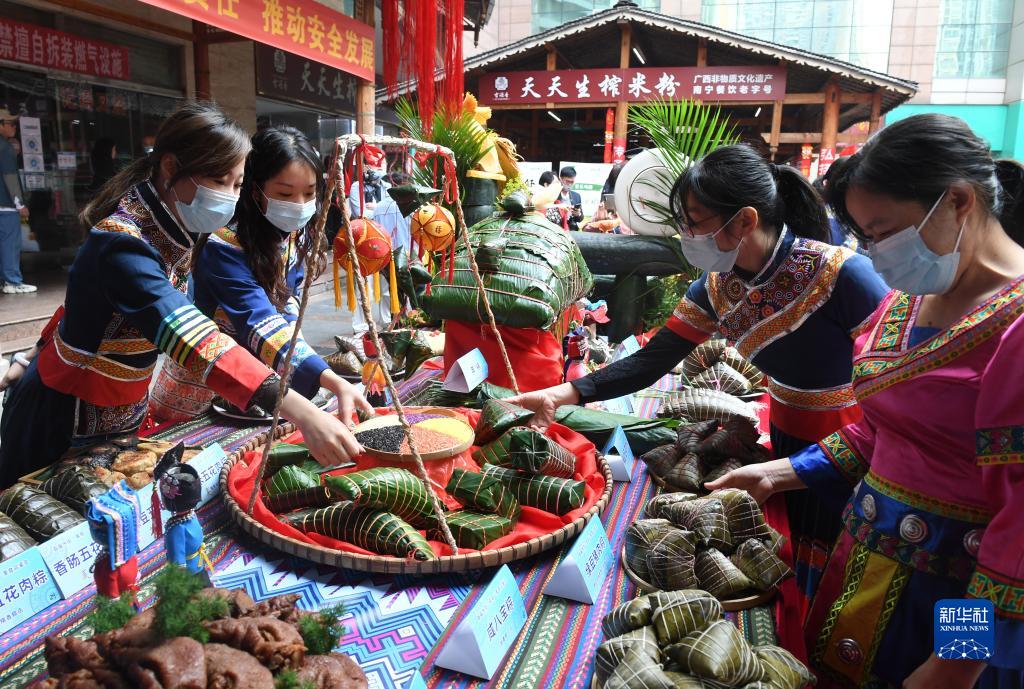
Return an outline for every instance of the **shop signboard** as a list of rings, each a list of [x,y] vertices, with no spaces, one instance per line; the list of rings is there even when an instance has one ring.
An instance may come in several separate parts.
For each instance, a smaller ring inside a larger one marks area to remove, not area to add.
[[[341,70],[372,82],[375,78],[374,63],[374,28],[314,0],[142,0],[148,4],[250,39]]]
[[[313,60],[293,54],[279,48],[257,44],[255,48],[256,76],[256,86],[258,94],[275,100],[302,104],[314,107],[327,113],[354,113],[356,109],[356,77]]]
[[[780,101],[784,98],[786,86],[786,68],[774,66],[716,66],[710,67],[621,68],[573,70],[493,72],[480,77],[480,103],[486,105],[543,103],[602,104],[621,101],[642,102],[659,99],[666,100],[690,99],[713,102]]]
[[[18,22],[0,17],[0,59],[40,67],[102,77],[125,80],[130,79],[129,50],[125,47],[76,36],[72,34],[44,27]]]

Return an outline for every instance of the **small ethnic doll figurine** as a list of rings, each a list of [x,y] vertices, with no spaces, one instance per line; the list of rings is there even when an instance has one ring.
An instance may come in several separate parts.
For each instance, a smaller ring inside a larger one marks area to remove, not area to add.
[[[563,345],[563,353],[565,357],[564,376],[564,382],[569,382],[584,377],[588,372],[586,365],[587,355],[589,351],[589,344],[586,331],[583,326],[576,324],[565,337]]]
[[[94,578],[98,594],[111,598],[117,598],[129,591],[136,606],[135,595],[138,590],[138,569],[137,565],[138,537],[141,527],[141,509],[136,492],[122,480],[111,488],[107,493],[94,497],[88,502],[85,515],[88,521],[93,539],[104,547],[104,552],[97,556],[94,567]]]
[[[212,566],[205,552],[202,528],[194,511],[201,498],[201,480],[195,468],[181,461],[184,451],[184,443],[179,443],[161,458],[154,470],[155,489],[153,495],[154,522],[158,536],[163,533],[168,562],[183,566],[190,572],[212,574]],[[161,529],[160,504],[172,515]]]

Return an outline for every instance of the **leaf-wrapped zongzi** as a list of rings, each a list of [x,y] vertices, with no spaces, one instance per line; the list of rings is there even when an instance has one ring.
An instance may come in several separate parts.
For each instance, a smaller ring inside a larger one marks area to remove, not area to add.
[[[0,510],[16,522],[34,539],[39,542],[45,541],[62,531],[85,521],[84,517],[63,503],[42,491],[22,483],[17,483],[0,493]]]
[[[722,619],[722,607],[719,601],[707,592],[702,590],[685,590],[675,592],[675,597],[655,606],[652,616],[652,622],[657,638],[662,645],[672,644],[697,631],[705,628],[710,624]]]
[[[695,377],[719,361],[726,347],[726,342],[722,339],[712,339],[704,342],[693,349],[681,362],[682,374],[689,380]]]
[[[630,524],[627,528],[624,541],[624,555],[627,566],[636,576],[645,581],[650,581],[650,573],[647,563],[647,555],[652,545],[661,535],[676,529],[667,519],[643,519]]]
[[[289,465],[283,467],[268,479],[264,481],[264,495],[272,497],[284,493],[320,486],[320,476],[295,465]]]
[[[724,476],[730,472],[736,469],[742,468],[743,464],[739,460],[730,458],[723,461],[703,475],[702,482],[706,484],[713,482]]]
[[[669,677],[672,682],[675,689],[730,689],[729,685],[718,682],[686,673],[666,670],[665,674]],[[751,689],[750,685],[744,685],[743,689]],[[754,689],[771,689],[767,687]]]
[[[703,421],[713,419],[724,423],[733,418],[744,418],[755,424],[758,422],[756,407],[743,401],[736,397],[720,391],[700,388],[686,388],[679,391],[668,393],[658,413],[658,416],[688,419]]]
[[[712,434],[718,427],[718,421],[712,419],[693,423],[688,423],[680,425],[676,430],[676,438],[675,445],[680,454],[684,454],[692,452],[696,452],[701,442]]]
[[[480,466],[491,465],[520,470],[529,474],[552,476],[563,478],[571,478],[575,472],[575,458],[573,454],[551,439],[532,429],[517,427],[508,430],[497,439],[475,451],[472,456]]]
[[[376,467],[346,474],[325,477],[325,482],[340,497],[351,501],[360,506],[376,508],[391,512],[417,528],[430,528],[436,524],[431,497],[421,480],[406,469],[387,467]]]
[[[661,476],[667,486],[675,490],[694,492],[702,491],[704,482],[698,455],[691,452],[682,457],[668,472]]]
[[[430,546],[422,534],[396,515],[377,509],[359,506],[349,501],[335,503],[324,508],[284,516],[286,522],[305,533],[312,532],[350,542],[371,552],[422,561],[437,559]]]
[[[651,584],[662,590],[677,590],[694,588],[698,583],[694,572],[695,556],[698,538],[694,532],[678,529],[674,529],[661,535],[652,543],[647,555],[647,566]]]
[[[603,686],[606,680],[631,649],[639,649],[656,661],[660,661],[661,653],[653,627],[645,626],[606,641],[597,648],[595,659],[595,673],[599,686]]]
[[[325,507],[336,501],[340,500],[340,496],[335,496],[328,486],[318,485],[314,487],[288,491],[264,497],[264,505],[271,511],[278,514],[300,509]]]
[[[752,580],[758,589],[767,591],[779,583],[788,576],[792,574],[792,570],[760,540],[751,538],[741,543],[730,559],[746,576]]]
[[[511,428],[524,425],[533,417],[533,412],[500,399],[492,399],[484,403],[481,415],[475,430],[475,445],[482,446],[495,440]]]
[[[267,464],[265,475],[270,475],[274,472],[285,466],[292,465],[299,465],[307,460],[311,459],[311,453],[306,445],[299,443],[295,444],[285,443],[279,443],[271,448],[267,460]]]
[[[666,518],[679,527],[693,531],[697,534],[704,545],[722,550],[731,550],[733,542],[723,503],[718,499],[702,498],[695,500],[675,503],[666,507],[663,512]]]
[[[518,520],[521,510],[519,503],[505,484],[493,476],[489,477],[479,473],[461,469],[454,469],[445,491],[466,507],[482,512],[497,514],[515,522]]]
[[[747,683],[761,680],[764,672],[752,650],[735,625],[726,620],[718,620],[702,630],[694,632],[678,642],[665,648],[665,652],[686,671],[695,675],[727,684],[731,686],[741,686]]]
[[[695,572],[700,583],[700,587],[720,599],[725,598],[744,590],[754,588],[754,583],[722,553],[718,549],[709,548],[698,553],[696,559]]]
[[[755,424],[748,419],[740,418],[735,418],[726,422],[722,427],[700,442],[695,450],[704,458],[735,458],[746,464],[766,461],[770,454],[766,449],[758,443],[759,437]]]
[[[625,655],[604,684],[604,689],[675,689],[672,681],[665,673],[657,661],[641,649],[632,647]]]
[[[53,497],[69,506],[80,514],[84,514],[88,501],[92,498],[105,493],[110,489],[103,482],[96,478],[93,471],[83,466],[67,468],[43,482],[40,488]]]
[[[508,518],[495,514],[486,514],[465,510],[460,510],[445,514],[445,519],[456,542],[459,547],[480,550],[492,541],[511,532],[514,527],[514,522]],[[444,540],[438,528],[430,531],[430,537],[436,540]]]
[[[505,483],[520,503],[559,515],[563,515],[571,511],[582,507],[585,501],[585,482],[547,476],[534,476],[497,466],[489,465],[483,468],[483,475],[496,478]]]
[[[602,630],[606,639],[610,639],[651,624],[653,611],[651,601],[647,595],[624,602],[606,614],[602,621]]]
[[[655,496],[649,501],[645,509],[645,516],[648,518],[664,518],[664,509],[669,505],[678,502],[683,502],[699,498],[696,493],[686,492],[672,492],[668,493],[662,493]]]
[[[690,384],[696,387],[722,391],[729,394],[738,395],[749,393],[751,389],[750,381],[739,372],[723,362],[719,362],[690,379]]]
[[[776,646],[764,645],[762,646],[755,646],[752,650],[764,670],[763,680],[773,689],[803,689],[809,684],[814,684],[816,679],[801,662],[788,651]]]
[[[678,463],[680,456],[676,447],[672,444],[667,444],[655,448],[643,454],[640,458],[654,475],[662,477],[666,474]]]
[[[723,505],[729,528],[734,542],[738,543],[750,538],[768,538],[771,533],[770,528],[765,521],[763,514],[755,499],[745,490],[732,488],[718,490],[712,493],[707,497],[720,500]]]
[[[0,513],[0,563],[34,546],[36,542],[27,532],[6,514]]]

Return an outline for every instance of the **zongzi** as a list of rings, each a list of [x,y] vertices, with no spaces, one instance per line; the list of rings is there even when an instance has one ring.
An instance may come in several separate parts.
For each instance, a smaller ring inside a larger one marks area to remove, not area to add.
[[[699,537],[702,544],[722,550],[731,550],[733,542],[725,512],[724,506],[720,500],[707,498],[703,498],[695,500],[675,503],[668,506],[664,509],[665,517],[678,526],[695,532]]]
[[[0,511],[6,514],[17,523],[33,538],[39,542],[45,541],[62,531],[75,526],[85,520],[83,516],[46,493],[23,483],[17,483],[0,493]]]
[[[662,604],[656,605],[652,615],[652,622],[657,638],[662,645],[668,645],[680,641],[685,637],[708,626],[712,623],[722,619],[722,607],[719,601],[707,592],[702,590],[686,590],[674,592],[678,595]]]
[[[475,451],[472,456],[480,466],[491,465],[520,470],[529,474],[552,476],[562,478],[571,478],[575,472],[575,459],[574,455],[554,441],[533,429],[517,427],[508,430],[495,440]]]
[[[678,529],[674,529],[659,536],[651,545],[646,558],[651,583],[660,590],[673,590],[690,589],[697,586],[697,580],[694,572],[695,556],[698,538],[694,532]]]
[[[603,686],[607,679],[630,650],[637,649],[648,655],[658,663],[661,658],[661,653],[653,627],[645,626],[606,641],[597,648],[595,659],[595,673],[599,686]]]
[[[392,513],[417,528],[430,528],[436,524],[431,497],[422,481],[408,470],[390,467],[376,467],[346,474],[325,477],[325,482],[339,497],[349,500],[360,506],[381,509]]]
[[[669,505],[678,502],[683,502],[695,499],[699,497],[696,493],[686,492],[671,492],[669,493],[662,493],[655,496],[649,501],[645,509],[645,516],[648,518],[664,518],[664,509]]]
[[[430,546],[422,534],[396,515],[381,510],[360,506],[345,500],[320,509],[287,515],[283,520],[305,533],[312,532],[350,542],[366,550],[384,555],[423,561],[437,559]]]
[[[497,466],[489,465],[483,468],[483,475],[495,477],[507,485],[520,504],[561,515],[582,507],[585,501],[585,490],[586,486],[584,482],[548,476],[534,476]]]
[[[5,514],[0,513],[0,563],[36,545],[36,541],[20,526]]]
[[[77,512],[83,515],[89,499],[108,492],[109,488],[94,475],[93,471],[84,467],[70,467],[43,482],[40,488],[51,496],[73,508]]]
[[[467,510],[461,510],[445,514],[445,519],[454,539],[459,547],[480,550],[492,541],[511,532],[514,527],[514,522],[508,518],[495,514],[484,514]],[[443,540],[440,528],[430,530],[430,537],[439,541]]]
[[[777,646],[763,645],[752,648],[754,654],[764,670],[763,680],[773,689],[803,689],[809,684],[815,683],[816,679],[800,661],[788,651]]]
[[[768,538],[771,533],[770,528],[765,521],[763,514],[755,499],[747,491],[732,488],[718,490],[712,493],[707,497],[720,500],[724,507],[729,529],[733,539],[737,543],[752,538]]]
[[[445,491],[466,507],[480,512],[497,514],[515,522],[519,517],[521,510],[519,503],[506,485],[496,478],[463,469],[454,469]]]
[[[650,581],[650,573],[647,563],[647,554],[654,542],[663,534],[676,529],[667,519],[643,519],[634,522],[627,527],[624,542],[624,552],[625,562],[634,575],[645,581]]]
[[[714,548],[709,548],[698,553],[696,557],[695,572],[700,583],[700,587],[718,598],[723,599],[744,590],[754,588],[755,584],[722,553]]]
[[[763,679],[764,672],[758,660],[736,626],[727,620],[718,620],[702,630],[694,632],[677,643],[666,647],[665,652],[687,672],[705,678],[725,683],[731,686],[738,686]]]
[[[492,399],[484,403],[481,415],[476,427],[475,445],[482,446],[488,444],[513,427],[525,425],[533,416],[533,412],[500,399]]]
[[[651,624],[653,611],[651,601],[647,595],[639,598],[627,601],[621,604],[606,614],[602,621],[602,630],[606,639],[610,639]]]
[[[742,542],[730,559],[740,571],[753,581],[758,589],[766,591],[779,583],[788,576],[792,574],[792,570],[761,541],[753,538]]]
[[[283,466],[268,479],[264,481],[263,491],[266,496],[272,497],[283,493],[316,487],[320,485],[320,479],[318,475],[295,465]]]
[[[675,490],[694,492],[702,491],[704,482],[698,455],[691,452],[682,457],[667,473],[661,476],[667,486]]]
[[[641,649],[631,648],[625,655],[604,684],[604,689],[675,689],[672,681],[665,673],[657,661]]]

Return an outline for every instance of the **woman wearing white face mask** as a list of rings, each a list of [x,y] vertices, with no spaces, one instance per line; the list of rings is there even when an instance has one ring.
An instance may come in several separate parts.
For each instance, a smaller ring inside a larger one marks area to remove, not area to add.
[[[315,216],[324,187],[321,161],[306,137],[293,127],[265,128],[252,138],[252,150],[248,157],[239,201],[231,225],[217,230],[203,248],[193,270],[196,306],[256,357],[280,373],[285,362],[298,311],[298,296],[308,258],[317,275],[325,269],[326,252],[311,258],[314,240]],[[291,388],[310,399],[324,386],[339,397],[340,418],[351,425],[356,407],[370,413],[371,407],[353,385],[336,375],[300,335],[292,359]],[[168,366],[163,369],[150,404],[154,417],[160,421],[190,418],[208,408],[214,393],[182,367]]]
[[[694,282],[668,322],[641,351],[579,380],[522,396],[517,403],[540,411],[537,418],[542,425],[550,422],[556,406],[617,397],[647,387],[669,371],[697,345],[713,336],[725,337],[769,376],[772,444],[778,456],[787,456],[860,417],[849,385],[853,331],[871,314],[887,290],[867,258],[828,244],[829,226],[822,200],[796,169],[772,166],[748,145],[731,145],[716,150],[692,166],[674,185],[670,201],[680,229],[683,252],[691,264],[708,272]],[[827,512],[812,496],[799,495],[788,501],[799,584],[808,593],[812,592],[839,526],[839,515]]]
[[[137,431],[146,411],[149,385],[159,352],[199,377],[204,383],[238,407],[272,406],[279,386],[279,376],[219,330],[186,296],[191,247],[203,236],[222,227],[233,214],[250,145],[246,131],[211,104],[186,103],[166,119],[157,135],[153,153],[140,159],[110,180],[81,215],[86,225],[92,227],[71,268],[65,302],[42,333],[37,355],[10,391],[0,423],[0,489],[27,473],[56,461],[68,448],[101,443],[115,435]],[[282,404],[282,414],[301,427],[314,455],[325,464],[338,464],[361,450],[348,428],[291,390]]]
[[[1021,688],[1024,684],[1024,539],[1020,525],[1024,502],[1024,249],[1020,244],[1024,231],[1024,171],[1017,162],[992,160],[988,146],[960,120],[942,115],[920,115],[886,127],[855,156],[839,161],[830,176],[829,197],[838,218],[865,242],[876,268],[894,288],[859,334],[854,349],[854,387],[864,418],[792,457],[731,472],[714,485],[744,487],[761,499],[775,492],[806,487],[844,509],[844,527],[807,620],[808,649],[819,670],[819,687],[865,686],[873,680],[910,689]],[[931,623],[941,624],[937,601],[966,598],[989,599],[996,615],[984,615],[995,631],[994,648],[967,643],[933,652]]]

